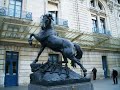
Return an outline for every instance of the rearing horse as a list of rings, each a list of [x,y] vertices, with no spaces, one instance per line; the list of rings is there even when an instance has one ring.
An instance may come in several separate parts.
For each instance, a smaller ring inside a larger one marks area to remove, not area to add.
[[[31,34],[28,41],[29,41],[29,44],[32,45],[32,37],[33,35],[35,39],[41,43],[41,48],[39,52],[37,57],[36,58],[33,62],[34,63],[38,62],[38,59],[41,54],[45,48],[46,47],[47,47],[53,50],[54,51],[59,52],[63,55],[64,61],[67,64],[68,63],[67,58],[71,60],[72,64],[71,62],[71,66],[75,67],[75,63],[76,63],[80,66],[84,73],[84,75],[87,71],[80,62],[80,60],[82,57],[83,52],[82,51],[79,45],[76,44],[66,39],[58,37],[51,24],[52,24],[52,19],[53,21],[52,15],[48,14],[45,14],[44,16],[43,14],[41,29],[39,33],[37,34]]]

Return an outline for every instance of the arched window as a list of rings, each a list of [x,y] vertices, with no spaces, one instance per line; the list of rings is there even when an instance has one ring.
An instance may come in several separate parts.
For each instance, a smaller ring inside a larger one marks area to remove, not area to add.
[[[22,0],[9,0],[9,11],[8,9],[9,14],[8,12],[9,16],[19,17],[20,18],[21,17],[22,9]]]
[[[91,21],[92,19],[91,23],[92,27],[92,31],[96,33],[107,34],[106,21],[107,20],[106,17],[105,9],[103,5],[100,1],[103,1],[101,0],[91,0],[90,2],[92,7],[93,7],[95,8],[90,8],[91,12]]]

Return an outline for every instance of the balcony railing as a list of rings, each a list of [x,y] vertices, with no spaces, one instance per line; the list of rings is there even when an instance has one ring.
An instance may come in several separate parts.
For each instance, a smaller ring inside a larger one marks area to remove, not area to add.
[[[53,21],[54,25],[65,26],[63,27],[68,27],[68,20],[63,19],[59,18],[52,18],[55,20]]]
[[[32,20],[32,13],[31,12],[23,11],[19,10],[9,9],[5,7],[0,7],[0,16],[8,16],[22,19],[31,20]]]
[[[109,30],[101,29],[94,28],[92,29],[94,33],[104,34],[107,35],[111,36],[111,32]]]

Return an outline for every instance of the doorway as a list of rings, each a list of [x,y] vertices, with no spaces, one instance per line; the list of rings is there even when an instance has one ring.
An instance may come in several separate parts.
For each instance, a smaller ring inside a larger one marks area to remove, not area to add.
[[[107,61],[107,57],[106,56],[102,56],[102,64],[104,72],[104,77],[107,78],[108,76],[108,68]]]
[[[6,55],[5,66],[5,82],[4,83],[5,87],[8,86],[17,86],[18,84],[18,59],[19,53],[17,52],[10,51],[6,51]]]

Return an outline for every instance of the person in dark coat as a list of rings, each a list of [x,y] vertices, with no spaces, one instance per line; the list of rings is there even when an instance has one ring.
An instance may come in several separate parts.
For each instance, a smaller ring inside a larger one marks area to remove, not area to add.
[[[118,74],[117,70],[113,69],[112,74],[112,76],[114,84],[118,84],[118,78],[117,80]]]
[[[97,69],[95,67],[92,69],[93,75],[93,80],[96,80]]]

